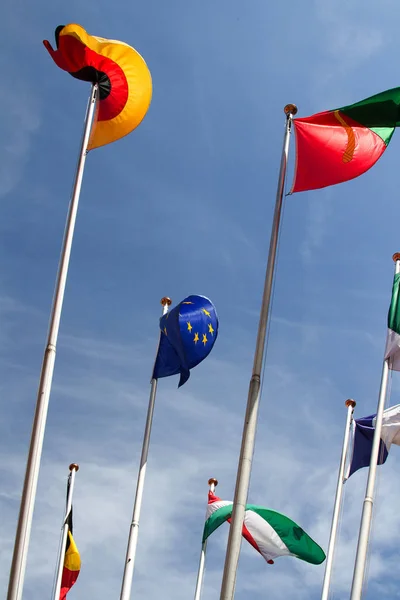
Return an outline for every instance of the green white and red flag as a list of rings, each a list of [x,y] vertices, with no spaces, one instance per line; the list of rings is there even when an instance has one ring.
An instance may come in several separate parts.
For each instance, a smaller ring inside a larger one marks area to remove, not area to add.
[[[392,292],[392,297],[388,315],[388,331],[385,355],[385,359],[389,359],[389,368],[393,370],[400,371],[400,273],[396,273],[394,277]]]
[[[275,558],[282,556],[294,556],[312,564],[321,564],[325,559],[325,554],[321,547],[300,527],[293,521],[287,517],[275,511],[259,506],[248,504],[246,508],[242,535],[263,557],[269,564],[273,564]],[[225,521],[231,521],[233,503],[221,500],[210,491],[203,537],[203,542]]]
[[[372,167],[382,155],[390,141],[396,127],[400,125],[400,86],[370,97],[354,104],[323,112],[304,118],[297,118],[293,120],[296,136],[296,163],[294,181],[291,192],[298,192],[322,188],[353,179],[364,173]]]

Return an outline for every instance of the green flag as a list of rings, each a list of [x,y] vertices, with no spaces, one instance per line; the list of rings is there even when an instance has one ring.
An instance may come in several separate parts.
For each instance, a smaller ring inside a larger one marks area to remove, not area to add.
[[[296,523],[284,515],[272,510],[259,506],[247,504],[245,514],[242,535],[263,557],[268,563],[273,564],[275,558],[282,556],[293,556],[312,564],[319,565],[325,560],[325,554],[321,547]],[[223,501],[210,491],[203,537],[203,542],[223,523],[231,520],[233,503],[228,501]]]
[[[399,293],[400,287],[400,273],[397,273],[394,278],[391,303],[388,316],[388,331],[385,355],[385,359],[389,359],[389,368],[393,370],[400,371],[400,297]]]

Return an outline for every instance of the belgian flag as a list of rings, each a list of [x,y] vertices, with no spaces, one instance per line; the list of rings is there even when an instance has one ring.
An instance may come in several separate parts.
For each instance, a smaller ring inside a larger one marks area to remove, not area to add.
[[[81,564],[80,555],[74,540],[72,533],[72,507],[68,517],[68,535],[65,553],[64,562],[59,600],[65,600],[67,594],[76,581],[80,572]]]

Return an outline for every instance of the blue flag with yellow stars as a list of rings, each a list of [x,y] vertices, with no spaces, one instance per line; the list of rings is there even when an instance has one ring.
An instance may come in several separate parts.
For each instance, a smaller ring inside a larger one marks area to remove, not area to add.
[[[161,338],[153,372],[154,379],[166,377],[180,373],[179,388],[190,378],[190,370],[204,360],[210,352],[215,342],[218,332],[218,319],[215,308],[211,301],[207,297],[196,295],[190,295],[160,319]]]

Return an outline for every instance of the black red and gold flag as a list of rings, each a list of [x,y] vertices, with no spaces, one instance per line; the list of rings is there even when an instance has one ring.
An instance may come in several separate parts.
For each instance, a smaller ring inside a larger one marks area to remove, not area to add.
[[[98,85],[99,97],[96,107],[96,113],[88,146],[89,150],[111,143],[127,135],[141,123],[150,105],[152,93],[152,83],[150,71],[141,55],[132,47],[122,42],[89,35],[84,28],[76,24],[57,27],[55,35],[57,49],[55,51],[46,39],[43,43],[57,66],[68,72],[75,78]]]
[[[60,596],[60,600],[65,600],[67,594],[76,581],[80,572],[81,564],[80,555],[74,540],[72,533],[73,528],[72,521],[72,507],[68,517],[68,535],[65,553],[63,570],[61,583]]]

